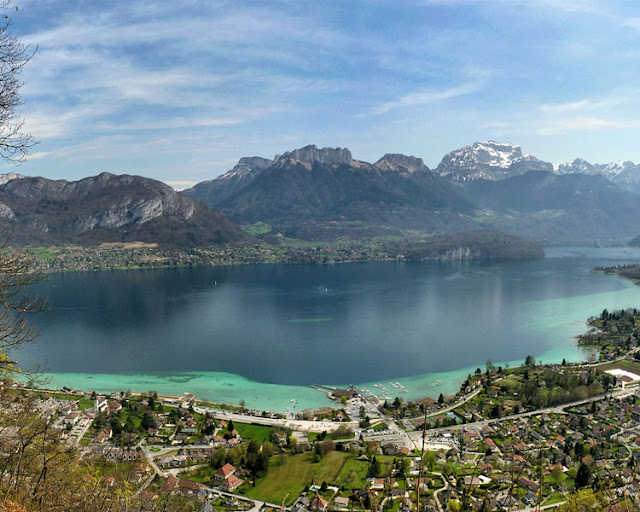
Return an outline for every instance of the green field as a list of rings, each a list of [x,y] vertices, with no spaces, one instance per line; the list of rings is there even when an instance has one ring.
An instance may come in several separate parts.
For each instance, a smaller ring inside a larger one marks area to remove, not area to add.
[[[273,431],[271,427],[259,425],[248,424],[238,423],[234,423],[234,427],[239,433],[243,438],[247,438],[254,439],[259,442],[263,442],[268,439]]]
[[[636,362],[623,360],[621,361],[617,361],[596,366],[599,370],[604,371],[615,369],[619,369],[624,370],[640,375],[640,362]]]
[[[262,222],[258,222],[246,228],[247,233],[255,236],[264,234],[268,233],[272,231],[272,227],[268,224]]]
[[[212,478],[215,476],[216,469],[208,466],[204,466],[194,470],[181,473],[181,478],[193,481],[207,485],[211,485]]]
[[[247,487],[245,494],[249,497],[277,503],[281,503],[287,492],[291,492],[286,503],[290,505],[304,489],[305,485],[310,486],[314,480],[318,485],[325,481],[330,485],[336,485],[354,488],[364,486],[369,462],[356,460],[349,453],[331,452],[321,459],[319,463],[314,463],[314,453],[307,452],[299,455],[280,455],[272,457],[267,476],[257,481],[255,487]]]

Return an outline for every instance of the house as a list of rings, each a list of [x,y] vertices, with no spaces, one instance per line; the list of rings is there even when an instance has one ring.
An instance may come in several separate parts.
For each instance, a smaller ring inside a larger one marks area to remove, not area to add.
[[[527,489],[533,492],[537,492],[540,488],[540,484],[537,482],[530,480],[524,476],[520,476],[517,481],[518,481],[518,484]]]
[[[165,493],[169,493],[173,491],[177,484],[179,480],[176,476],[172,475],[169,475],[169,476],[162,485],[160,489],[160,492]]]
[[[321,497],[317,492],[316,495],[314,499],[311,503],[311,508],[312,510],[321,511],[326,511],[328,506],[328,502]]]
[[[486,438],[485,441],[487,448],[493,452],[493,451],[497,451],[497,446],[493,440],[489,438]]]
[[[65,424],[71,425],[74,426],[80,419],[81,414],[79,412],[75,411],[74,412],[70,412],[65,418],[64,420]]]
[[[342,508],[347,509],[349,506],[349,498],[347,497],[336,497],[334,500],[334,505],[338,508]]]
[[[187,495],[196,494],[202,489],[203,485],[199,483],[184,479],[179,479],[178,484],[179,489],[182,495]]]
[[[235,473],[236,469],[233,465],[227,463],[215,472],[214,478],[219,482],[229,479]]]
[[[103,444],[107,442],[107,440],[111,439],[112,437],[112,429],[108,428],[109,429],[102,429],[98,434],[96,437],[96,442]]]
[[[183,455],[169,455],[167,456],[161,457],[156,460],[158,466],[165,468],[169,467],[170,468],[174,467],[178,467],[186,465],[187,461],[187,457]]]
[[[228,490],[229,491],[233,491],[245,482],[239,478],[234,474],[233,474],[224,480],[220,482],[220,486]]]
[[[103,397],[99,397],[98,399],[97,397],[95,404],[95,408],[96,412],[102,412],[106,410],[104,409],[107,409],[109,404],[108,403],[107,399]]]

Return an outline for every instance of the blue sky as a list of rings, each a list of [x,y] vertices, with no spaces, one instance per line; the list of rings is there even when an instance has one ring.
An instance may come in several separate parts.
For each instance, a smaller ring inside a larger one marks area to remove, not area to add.
[[[180,187],[220,175],[244,156],[270,156],[308,144],[349,148],[357,159],[373,162],[387,152],[414,154],[434,168],[446,152],[483,139],[520,143],[524,152],[555,163],[581,157],[598,164],[614,160],[640,160],[640,2],[607,0],[526,0],[320,1],[138,1],[125,2],[33,0],[14,0],[13,33],[39,49],[22,74],[25,128],[41,142],[20,167],[5,163],[0,170],[59,179],[76,179],[106,171],[149,176]]]

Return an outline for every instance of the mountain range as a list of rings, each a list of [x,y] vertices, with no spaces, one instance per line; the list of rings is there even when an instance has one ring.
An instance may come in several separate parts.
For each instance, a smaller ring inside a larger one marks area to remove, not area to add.
[[[311,145],[268,158],[243,156],[234,168],[213,180],[202,182],[181,193],[158,181],[143,177],[105,173],[77,181],[54,180],[10,174],[0,176],[0,217],[14,225],[14,240],[21,244],[96,244],[104,242],[141,241],[176,247],[187,247],[255,241],[246,231],[275,243],[281,236],[313,240],[347,237],[368,238],[387,235],[415,238],[427,234],[479,229],[501,230],[545,243],[621,242],[638,235],[640,167],[630,162],[592,164],[580,159],[556,166],[524,153],[518,145],[488,141],[475,143],[447,154],[433,171],[419,157],[388,153],[373,164],[355,159],[347,148],[321,148]]]
[[[307,146],[269,159],[254,157],[241,159],[233,169],[213,180],[200,183],[184,193],[220,211],[239,224],[267,223],[276,232],[299,238],[322,238],[345,235],[365,236],[405,234],[409,231],[440,232],[479,228],[501,229],[547,243],[576,243],[588,241],[623,241],[639,232],[640,195],[634,193],[633,181],[640,171],[631,164],[592,165],[580,160],[556,166],[522,153],[520,146],[489,141],[476,143],[447,154],[433,171],[420,158],[396,154],[387,154],[373,164],[354,159],[348,149]]]

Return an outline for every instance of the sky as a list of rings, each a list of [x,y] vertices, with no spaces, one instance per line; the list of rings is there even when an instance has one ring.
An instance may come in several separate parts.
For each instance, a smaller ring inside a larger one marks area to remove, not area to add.
[[[373,162],[388,152],[419,156],[433,169],[447,152],[483,140],[508,141],[522,146],[523,152],[557,164],[580,157],[596,164],[625,159],[640,162],[640,5],[637,0],[425,0],[412,2],[375,0],[209,1],[202,0],[105,2],[94,0],[13,0],[11,33],[37,51],[22,73],[23,127],[39,141],[23,164],[2,163],[0,171],[71,181],[103,172],[139,174],[182,188],[227,172],[244,156],[269,157],[306,145],[349,148],[356,159]]]

